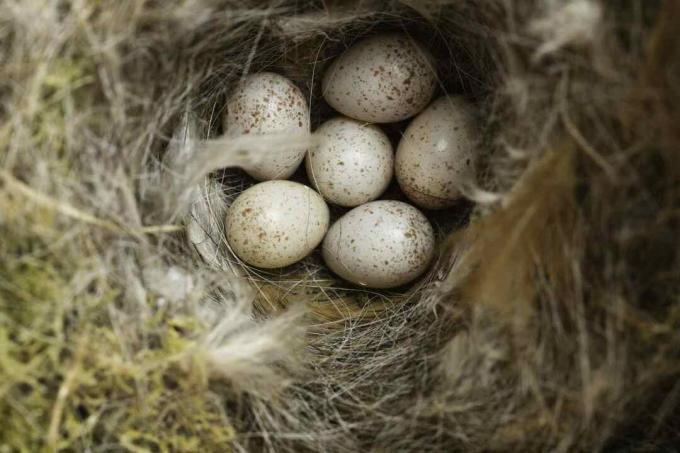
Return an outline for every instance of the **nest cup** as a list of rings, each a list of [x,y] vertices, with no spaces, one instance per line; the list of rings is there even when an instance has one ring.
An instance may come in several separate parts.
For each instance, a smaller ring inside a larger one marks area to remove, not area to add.
[[[600,258],[587,257],[590,247],[608,246],[619,251],[610,233],[593,226],[615,221],[614,206],[627,206],[616,187],[612,137],[619,135],[620,116],[644,57],[629,47],[631,37],[619,39],[605,24],[618,23],[627,13],[610,11],[599,3],[583,0],[568,5],[557,2],[397,2],[344,7],[329,1],[323,9],[295,10],[295,14],[273,15],[251,27],[227,71],[218,70],[203,83],[193,108],[207,125],[208,136],[220,134],[219,114],[230,87],[248,72],[273,71],[292,79],[310,100],[313,129],[335,114],[323,100],[320,80],[331,61],[358,40],[387,31],[402,31],[433,52],[439,82],[436,95],[459,94],[476,106],[482,138],[476,186],[464,189],[465,200],[447,211],[425,212],[436,228],[438,240],[437,259],[425,277],[410,286],[391,291],[369,290],[348,285],[330,274],[316,254],[291,268],[265,273],[241,264],[236,266],[258,292],[254,304],[263,315],[302,302],[312,314],[310,347],[312,375],[325,377],[305,388],[322,395],[301,418],[321,429],[341,425],[337,437],[298,443],[313,450],[388,446],[395,451],[487,450],[597,449],[611,441],[604,431],[626,429],[606,412],[624,408],[623,390],[635,382],[619,375],[633,355],[627,334],[599,335],[614,318],[607,298],[595,296],[620,285],[590,266]],[[227,200],[252,182],[239,171],[229,170],[213,174]],[[382,126],[395,146],[408,121]],[[584,185],[596,191],[608,206],[585,204]],[[604,350],[628,351],[610,355],[607,366],[599,368]],[[394,183],[382,198],[402,199]],[[327,398],[340,398],[333,415],[328,413]],[[589,290],[583,290],[584,271],[595,277]],[[213,242],[224,243],[224,231],[212,231]],[[639,295],[634,289],[625,297],[633,307]],[[637,142],[645,133],[638,126],[629,143]],[[653,29],[652,15],[636,23]],[[302,169],[292,179],[308,183]],[[381,388],[377,390],[366,376],[374,376]],[[297,448],[283,440],[278,447]],[[641,390],[635,398],[652,397]],[[344,211],[333,207],[335,218]],[[362,426],[352,433],[353,422]]]
[[[323,98],[321,79],[333,60],[358,41],[383,33],[398,32],[419,43],[429,50],[434,57],[437,85],[433,99],[446,94],[461,96],[474,105],[480,127],[485,133],[479,147],[480,157],[479,175],[483,175],[483,163],[494,137],[485,121],[499,76],[493,64],[490,39],[477,25],[462,29],[453,19],[449,28],[435,23],[411,7],[399,6],[385,11],[373,11],[365,17],[355,17],[348,11],[338,10],[344,15],[343,24],[320,32],[313,29],[299,30],[294,16],[273,18],[250,35],[242,56],[236,58],[245,61],[241,71],[234,71],[219,81],[226,89],[216,89],[214,76],[202,87],[193,108],[207,135],[219,138],[223,132],[226,103],[230,90],[248,74],[266,71],[278,73],[292,80],[303,92],[309,103],[312,130],[339,114],[331,108]],[[366,289],[345,282],[328,271],[317,250],[302,262],[275,271],[253,268],[234,256],[226,243],[218,249],[204,252],[213,255],[222,254],[238,268],[237,274],[246,276],[262,295],[263,307],[282,307],[293,301],[303,300],[326,316],[330,312],[340,319],[350,310],[360,310],[372,302],[393,304],[418,296],[448,259],[438,252],[433,264],[424,275],[412,283],[389,290]],[[438,244],[445,244],[447,237],[468,222],[474,203],[462,196],[454,207],[442,210],[423,210],[435,229]],[[209,178],[218,183],[227,205],[238,193],[256,182],[241,169],[229,168],[214,172]],[[208,232],[213,243],[225,242],[223,228],[212,232],[210,225],[223,220],[195,217],[192,221],[197,229]],[[412,118],[395,123],[380,124],[381,128],[388,136],[395,151],[404,130]],[[410,203],[393,180],[387,190],[379,199],[401,200]],[[311,186],[303,164],[290,179]],[[330,204],[332,222],[350,210]],[[258,158],[266,159],[267,152],[276,153],[277,143],[273,142]],[[281,146],[287,146],[284,138]]]

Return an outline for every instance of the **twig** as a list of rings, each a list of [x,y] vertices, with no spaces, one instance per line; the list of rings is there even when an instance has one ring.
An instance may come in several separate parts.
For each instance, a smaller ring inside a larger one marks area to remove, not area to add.
[[[147,234],[159,234],[180,231],[184,228],[179,225],[165,224],[167,225],[155,225],[139,227],[131,227],[119,224],[113,221],[100,218],[78,209],[71,205],[54,199],[29,187],[28,185],[16,178],[8,172],[4,170],[0,170],[0,178],[5,184],[6,188],[29,199],[39,205],[79,221],[118,233],[129,234],[135,236],[141,236]]]
[[[55,452],[59,450],[58,444],[59,438],[59,430],[67,399],[72,388],[77,379],[82,364],[82,360],[86,343],[84,335],[79,342],[78,347],[75,353],[73,365],[68,372],[59,388],[55,402],[51,412],[50,421],[46,439],[47,450],[51,452]]]

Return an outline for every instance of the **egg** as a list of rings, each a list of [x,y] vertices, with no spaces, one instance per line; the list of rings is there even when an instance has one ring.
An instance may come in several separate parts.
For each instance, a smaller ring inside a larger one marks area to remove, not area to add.
[[[322,83],[323,95],[329,105],[342,114],[362,121],[382,123],[401,121],[416,114],[426,107],[434,92],[437,80],[433,57],[430,52],[407,35],[400,33],[387,33],[365,39],[348,49],[333,62],[325,73]]]
[[[433,230],[427,218],[416,208],[404,202],[388,200],[379,200],[364,204],[351,210],[333,224],[324,240],[322,248],[323,258],[330,269],[341,277],[356,284],[372,288],[390,288],[403,285],[414,280],[426,270],[434,255],[434,237]]]
[[[241,259],[251,265],[263,268],[279,268],[295,263],[310,254],[316,246],[320,244],[328,228],[329,222],[329,210],[323,198],[312,189],[300,183],[283,180],[275,180],[257,184],[242,192],[234,201],[227,211],[225,224],[227,240],[233,252]]]
[[[315,132],[317,146],[309,151],[305,161],[307,174],[312,184],[328,202],[345,207],[354,207],[377,198],[383,193],[389,184],[393,174],[393,149],[387,136],[376,126],[345,117],[336,117],[322,124]]]
[[[234,90],[228,99],[224,125],[227,136],[237,136],[245,134],[256,134],[260,135],[275,133],[310,134],[310,118],[308,104],[299,88],[289,80],[281,75],[269,72],[249,74]],[[271,150],[271,155],[259,159],[252,165],[243,169],[257,180],[287,179],[294,173],[304,158],[306,152],[305,148]]]
[[[412,121],[406,129],[398,145],[395,160],[395,175],[400,187],[407,197],[420,207],[431,209],[441,209],[452,206],[461,195],[460,185],[474,181],[475,171],[476,151],[479,138],[474,119],[471,106],[460,97],[445,96],[438,99]]]

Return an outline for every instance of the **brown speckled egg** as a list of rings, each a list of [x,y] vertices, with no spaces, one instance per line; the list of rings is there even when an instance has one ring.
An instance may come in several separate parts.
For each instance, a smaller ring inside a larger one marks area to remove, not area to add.
[[[431,53],[407,35],[399,33],[386,33],[362,40],[339,56],[327,70],[323,79],[323,95],[329,105],[344,115],[363,121],[381,123],[394,122],[406,119],[420,112],[430,101],[436,85],[436,74]]]
[[[353,207],[378,198],[385,190],[389,184],[393,174],[393,150],[389,139],[377,126],[368,124],[346,117],[336,117],[323,124],[315,133],[318,145],[309,151],[306,158],[307,175],[314,186],[328,202],[347,207]]]
[[[406,129],[398,146],[395,158],[395,176],[402,190],[410,200],[419,206],[430,209],[441,209],[452,206],[461,195],[460,188],[462,183],[474,181],[476,152],[479,137],[470,105],[459,97],[444,96],[438,99],[412,121]]]
[[[261,183],[251,187],[240,194],[229,208],[226,217],[226,232],[228,243],[235,254],[248,264],[263,268],[277,268],[292,264],[308,256],[322,240],[328,228],[329,222],[329,210],[322,197],[312,189],[302,184],[290,181],[276,180]]]
[[[391,288],[411,282],[426,270],[434,255],[434,237],[433,230],[428,220],[418,209],[404,202],[385,200],[379,200],[364,204],[351,210],[332,225],[323,243],[323,257],[330,269],[343,278],[359,285],[374,288]]]
[[[249,134],[286,133],[295,134],[308,134],[310,130],[310,116],[307,102],[299,88],[283,76],[268,71],[249,75],[235,88],[227,103],[227,113],[225,117],[225,130],[227,135],[234,136]],[[250,168],[243,169],[258,180],[285,179],[291,176],[303,160],[307,149],[290,149],[286,150],[272,150],[271,155],[261,159]]]

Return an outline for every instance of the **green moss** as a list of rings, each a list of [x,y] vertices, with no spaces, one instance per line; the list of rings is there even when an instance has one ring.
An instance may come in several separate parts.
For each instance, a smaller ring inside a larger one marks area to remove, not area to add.
[[[0,451],[82,450],[88,447],[107,445],[134,451],[227,451],[234,434],[220,399],[211,394],[200,360],[190,358],[202,326],[191,317],[176,310],[162,310],[142,321],[119,322],[112,313],[120,305],[123,291],[104,276],[92,278],[80,291],[75,283],[93,267],[92,259],[82,252],[88,247],[73,247],[73,241],[58,247],[46,243],[28,229],[1,227],[0,262],[0,418]],[[85,237],[76,237],[74,242],[85,241]],[[119,310],[121,316],[135,314]]]
[[[134,307],[125,298],[125,288],[102,261],[102,248],[117,238],[103,238],[97,228],[73,223],[53,210],[38,207],[19,193],[14,193],[0,181],[0,421],[0,451],[82,451],[90,447],[137,451],[228,451],[234,434],[222,400],[211,392],[200,359],[191,355],[204,328],[180,307],[167,307],[144,317],[149,307]],[[53,181],[78,181],[80,176],[74,164],[82,154],[82,144],[73,133],[75,128],[93,133],[110,126],[111,117],[96,104],[101,101],[97,65],[87,46],[74,45],[49,60],[37,54],[14,62],[13,72],[33,77],[25,84],[32,89],[12,92],[10,97],[17,120],[0,126],[0,144],[15,143],[28,169],[39,156]],[[83,38],[77,31],[71,39],[74,43]]]

